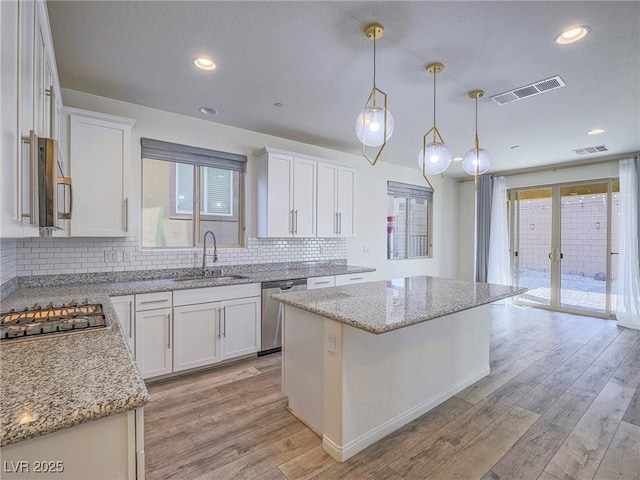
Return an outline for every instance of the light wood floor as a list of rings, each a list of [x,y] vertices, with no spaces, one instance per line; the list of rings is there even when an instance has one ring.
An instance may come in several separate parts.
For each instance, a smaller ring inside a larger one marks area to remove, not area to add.
[[[640,332],[616,327],[616,322],[507,305],[492,305],[491,374],[444,403],[342,464],[335,462],[322,449],[321,440],[286,410],[286,400],[280,392],[280,355],[272,355],[149,386],[152,401],[145,410],[145,441],[147,479],[257,479],[262,480],[305,479],[378,479],[382,480],[439,479],[547,479],[640,480]]]

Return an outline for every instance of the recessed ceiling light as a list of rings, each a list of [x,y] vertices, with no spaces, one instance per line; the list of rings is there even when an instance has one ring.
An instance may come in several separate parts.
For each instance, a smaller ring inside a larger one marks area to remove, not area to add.
[[[605,129],[599,128],[595,128],[597,129],[593,129],[587,132],[588,135],[597,135],[605,132]]]
[[[556,43],[561,44],[568,44],[576,42],[580,40],[586,36],[590,30],[590,26],[582,25],[569,28],[562,32],[556,39]]]
[[[463,157],[454,157],[453,160],[454,162],[458,162],[463,160]]]
[[[206,115],[215,115],[218,113],[216,109],[209,107],[200,107],[199,110],[202,113]]]
[[[510,147],[511,150],[515,150],[520,149],[523,147],[520,145],[514,145]]]
[[[284,104],[280,102],[277,102],[273,104],[274,107],[281,108],[285,105]]]
[[[198,68],[204,70],[210,71],[215,69],[216,65],[213,61],[213,60],[207,57],[198,57],[193,60],[193,64]]]

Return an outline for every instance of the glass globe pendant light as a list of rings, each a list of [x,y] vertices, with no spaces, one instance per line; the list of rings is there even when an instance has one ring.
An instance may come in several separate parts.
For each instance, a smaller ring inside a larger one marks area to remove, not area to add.
[[[487,172],[490,167],[490,154],[479,146],[478,131],[478,109],[477,105],[478,101],[484,94],[484,90],[474,90],[468,93],[468,97],[475,100],[475,146],[464,155],[462,167],[467,174],[474,176],[475,185],[477,186],[479,176]]]
[[[423,137],[423,144],[418,157],[418,166],[422,169],[423,175],[428,184],[432,187],[426,175],[436,175],[443,174],[450,165],[452,161],[452,153],[446,145],[436,125],[436,75],[444,70],[444,66],[442,63],[432,63],[426,67],[427,72],[433,75],[434,82],[433,93],[434,97],[433,120],[433,126]],[[432,142],[427,143],[429,134],[433,134]]]
[[[380,24],[375,23],[366,26],[364,32],[366,37],[373,40],[373,87],[364,108],[357,117],[355,123],[356,136],[362,145],[362,153],[372,166],[376,164],[388,140],[392,135],[394,127],[394,121],[392,116],[388,109],[387,102],[387,94],[376,87],[376,40],[382,37],[384,32],[384,27]],[[367,147],[380,147],[373,158],[367,153]]]

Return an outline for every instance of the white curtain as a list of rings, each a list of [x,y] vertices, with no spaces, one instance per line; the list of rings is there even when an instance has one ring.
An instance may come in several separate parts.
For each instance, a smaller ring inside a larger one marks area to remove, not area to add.
[[[493,190],[491,208],[490,239],[489,245],[488,266],[487,282],[491,283],[507,285],[511,284],[508,223],[506,177],[502,176],[493,178]]]
[[[616,314],[619,325],[628,328],[640,329],[640,259],[638,234],[639,200],[637,162],[640,160],[629,159],[620,161],[619,167],[620,185],[620,245],[618,271],[618,285],[617,308]]]

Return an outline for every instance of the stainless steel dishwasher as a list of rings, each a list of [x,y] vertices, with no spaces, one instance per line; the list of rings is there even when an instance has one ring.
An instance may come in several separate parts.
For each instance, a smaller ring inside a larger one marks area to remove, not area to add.
[[[257,354],[260,356],[281,351],[282,341],[282,325],[283,305],[279,302],[271,298],[272,294],[306,290],[307,278],[299,279],[276,281],[262,283],[262,326],[261,351]]]

